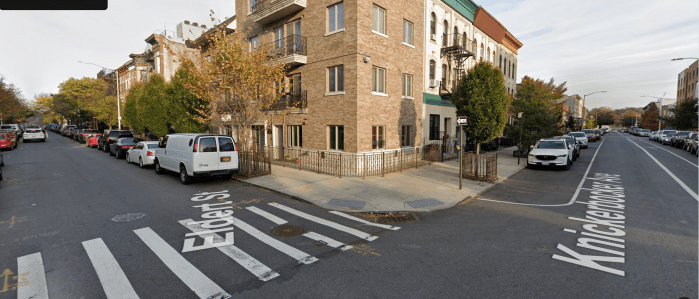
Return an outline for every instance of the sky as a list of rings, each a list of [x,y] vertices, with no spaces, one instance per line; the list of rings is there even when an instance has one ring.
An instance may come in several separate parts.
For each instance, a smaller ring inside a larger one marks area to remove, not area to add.
[[[699,57],[699,1],[683,0],[652,1],[648,0],[524,0],[520,1],[476,0],[475,2],[489,12],[524,44],[518,54],[517,81],[526,76],[547,80],[554,78],[556,83],[566,82],[569,95],[577,94],[582,95],[602,91],[586,98],[586,108],[603,107],[619,108],[644,106],[655,99],[641,96],[676,98],[678,74],[694,60],[670,61],[682,57]],[[69,78],[95,77],[102,67],[113,69],[128,61],[130,53],[142,53],[146,47],[145,39],[152,33],[164,30],[175,31],[178,23],[187,20],[212,27],[210,10],[215,11],[215,17],[222,20],[235,14],[234,0],[145,0],[110,0],[107,11],[0,11],[0,38],[0,75],[20,89],[25,98],[31,100],[40,93],[54,93],[58,91],[58,85]],[[78,60],[99,65],[78,63]]]

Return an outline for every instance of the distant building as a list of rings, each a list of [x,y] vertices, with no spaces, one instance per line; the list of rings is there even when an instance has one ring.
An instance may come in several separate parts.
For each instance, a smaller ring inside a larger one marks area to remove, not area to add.
[[[699,82],[698,70],[699,60],[695,60],[690,66],[682,71],[678,75],[677,105],[681,104],[683,101],[690,100],[696,100],[698,95],[697,87],[697,83]]]
[[[574,118],[578,119],[582,119],[583,98],[580,96],[576,94],[577,95],[568,96],[564,96],[560,101],[559,99],[558,103],[562,103],[566,105],[568,108],[569,114],[570,112],[569,117],[571,114]]]
[[[195,40],[203,34],[207,29],[206,24],[199,25],[195,22],[190,24],[189,20],[185,20],[185,21],[177,25],[177,38],[183,39],[184,41],[191,40]]]

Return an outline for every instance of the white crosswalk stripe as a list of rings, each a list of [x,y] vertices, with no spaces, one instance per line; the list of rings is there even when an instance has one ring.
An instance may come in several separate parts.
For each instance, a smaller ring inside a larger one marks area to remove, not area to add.
[[[287,221],[276,216],[270,213],[253,206],[249,206],[251,207],[246,207],[246,209],[259,215],[266,218],[271,221],[277,224],[278,225],[286,224],[288,222]]]
[[[360,218],[356,217],[337,211],[328,211],[331,213],[342,217],[360,222],[367,225],[383,228],[385,229],[396,230],[400,229],[400,227],[383,224],[374,223]]]
[[[233,245],[215,247],[263,281],[268,281],[279,276],[279,274],[260,262],[237,247]],[[208,229],[201,228],[200,224],[190,225],[186,225],[195,221],[191,219],[185,219],[178,222],[193,232],[199,233],[209,231]],[[208,234],[197,234],[202,238],[213,235],[215,243],[225,242],[225,239],[216,233],[210,233]]]
[[[246,223],[236,218],[234,218],[233,224],[237,227],[254,237],[272,247],[282,252],[304,264],[310,264],[319,260],[315,257],[311,256],[306,253],[269,236]]]
[[[91,240],[82,242],[83,245],[91,261],[106,294],[107,298],[112,299],[128,299],[139,298],[118,263],[109,250],[101,238]]]
[[[372,241],[378,238],[378,236],[373,236],[367,233],[331,221],[314,216],[297,210],[277,203],[267,203],[270,205],[295,215],[317,223],[325,225],[336,229],[356,236],[369,241]]]
[[[48,292],[44,268],[41,253],[34,253],[17,258],[18,268],[18,281],[17,298],[20,299],[48,299]]]
[[[201,298],[213,299],[216,298],[228,298],[232,297],[220,287],[212,281],[183,257],[174,249],[170,246],[151,229],[147,227],[141,229],[133,230],[139,237],[163,262],[173,273],[177,276],[193,291]]]

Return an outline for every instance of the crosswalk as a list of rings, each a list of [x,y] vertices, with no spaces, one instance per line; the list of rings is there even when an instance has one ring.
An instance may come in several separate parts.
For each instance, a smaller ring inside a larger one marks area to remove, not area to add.
[[[282,255],[294,259],[301,265],[307,265],[317,262],[318,258],[284,242],[264,232],[250,224],[266,221],[279,225],[290,223],[284,218],[290,215],[301,218],[324,227],[329,227],[346,235],[352,235],[367,241],[374,241],[379,237],[357,229],[277,203],[269,203],[260,207],[252,206],[246,207],[238,218],[233,218],[233,224],[237,234],[243,232],[253,239],[272,248]],[[170,270],[192,293],[181,297],[216,298],[232,298],[225,289],[203,273],[150,227],[145,227],[134,230],[135,234],[158,259],[152,261],[160,262]],[[110,299],[128,299],[153,297],[146,293],[139,296],[117,260],[101,237],[82,242],[83,247],[96,274],[106,297]],[[187,236],[195,236],[211,244],[218,244],[214,248],[234,262],[226,267],[237,265],[262,282],[270,281],[280,276],[278,272],[262,263],[266,256],[253,256],[259,252],[248,254],[228,240],[228,233],[232,237],[232,232],[211,230],[204,228],[193,219],[184,219],[177,222],[191,232]],[[17,299],[34,298],[49,298],[44,266],[41,253],[37,252],[17,258],[18,268],[18,282]],[[354,247],[311,230],[303,232],[302,236],[316,242],[345,252]],[[400,227],[370,222],[338,211],[328,211],[332,214],[354,222],[356,226],[372,226],[397,231]],[[214,250],[206,250],[206,254],[213,254]]]

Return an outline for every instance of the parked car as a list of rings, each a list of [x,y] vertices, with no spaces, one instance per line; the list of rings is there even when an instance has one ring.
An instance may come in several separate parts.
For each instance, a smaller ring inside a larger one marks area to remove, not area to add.
[[[62,136],[67,137],[68,135],[68,131],[73,128],[75,128],[75,125],[66,125],[61,128],[60,132]]]
[[[17,148],[18,144],[19,143],[17,134],[15,134],[15,132],[11,130],[0,130],[0,134],[4,134],[9,141],[11,145],[11,148]]]
[[[670,141],[672,146],[676,148],[678,148],[683,145],[684,141],[689,135],[692,132],[688,131],[677,131],[672,137]]]
[[[568,144],[567,140],[553,139],[540,139],[529,151],[527,165],[529,167],[537,165],[544,166],[563,166],[567,171],[573,165],[573,147]]]
[[[692,145],[695,141],[697,137],[699,134],[696,132],[692,132],[685,140],[683,147],[684,150],[690,152],[691,150]]]
[[[1,166],[4,166],[4,157],[2,153],[3,152],[0,152],[0,182],[3,179],[2,174],[2,168]]]
[[[649,140],[654,141],[656,138],[659,132],[660,131],[652,131],[649,136]]]
[[[690,152],[695,154],[695,156],[699,157],[699,135],[695,135],[693,141],[691,145]]]
[[[156,174],[162,174],[167,170],[180,173],[180,180],[182,184],[187,184],[191,181],[191,177],[220,175],[229,176],[239,171],[239,165],[237,147],[233,138],[226,136],[219,136],[207,134],[169,134],[160,141],[158,148],[155,149],[154,167]]]
[[[588,136],[588,141],[596,142],[597,141],[597,137],[595,131],[591,129],[586,129],[582,131],[586,134],[587,138]]]
[[[592,130],[595,131],[597,140],[601,140],[602,135],[602,131],[597,129],[598,130]]]
[[[98,142],[98,148],[101,148],[105,152],[110,152],[110,143],[116,142],[117,139],[122,138],[133,137],[133,135],[130,131],[126,130],[116,130],[106,131],[106,129],[102,136]]]
[[[667,144],[671,144],[671,139],[673,135],[678,131],[674,130],[663,130],[661,134],[660,135],[659,142],[663,144],[663,145]]]
[[[651,132],[649,129],[640,129],[638,132],[638,136],[641,137],[649,137]]]
[[[37,128],[28,128],[23,134],[22,138],[23,142],[34,141],[38,141],[45,142],[47,137],[45,133],[41,129]]]
[[[79,141],[80,133],[83,129],[86,129],[83,127],[77,127],[71,130],[71,134],[70,138],[74,140],[75,141]]]
[[[109,145],[109,150],[110,156],[113,155],[117,158],[115,159],[120,159],[124,157],[127,150],[131,148],[135,145],[134,138],[128,137],[124,138],[118,138],[115,142],[111,142]]]
[[[588,148],[588,139],[587,135],[583,132],[572,132],[568,133],[569,136],[573,136],[578,144],[580,144],[580,147],[583,148]]]
[[[94,135],[100,133],[95,129],[80,129],[77,133],[77,135],[76,140],[80,143],[85,143],[86,141],[86,137],[89,135]]]
[[[580,152],[580,145],[575,141],[575,137],[571,136],[557,136],[553,138],[556,139],[562,139],[567,141],[569,145],[573,147],[573,161],[576,161],[579,156]]]
[[[145,166],[152,165],[154,161],[155,155],[154,151],[158,147],[159,141],[140,141],[127,151],[125,159],[127,163],[138,163],[139,167],[144,168]]]
[[[11,151],[13,148],[16,148],[16,144],[12,137],[11,138],[10,133],[4,133],[0,132],[0,150],[5,149],[7,149]]]
[[[98,132],[94,132],[96,133],[87,134],[85,138],[86,142],[85,142],[87,147],[89,147],[93,148],[98,146],[100,135]]]

